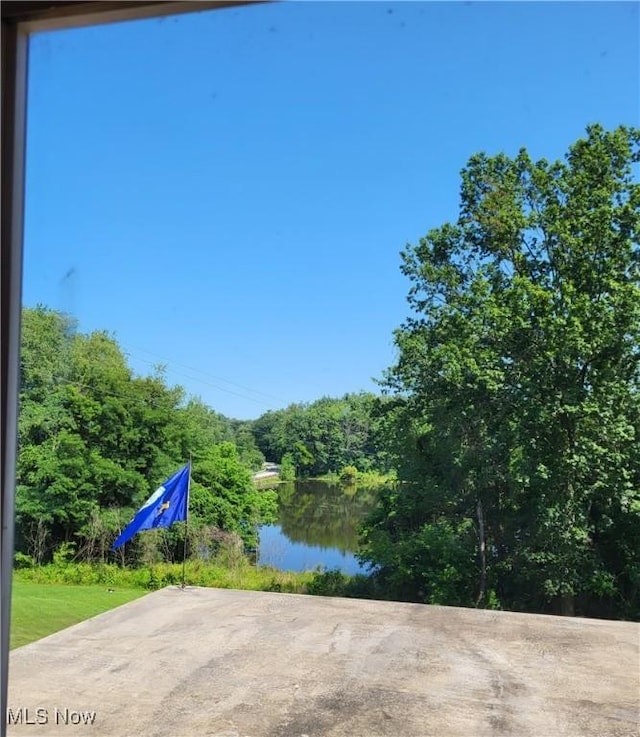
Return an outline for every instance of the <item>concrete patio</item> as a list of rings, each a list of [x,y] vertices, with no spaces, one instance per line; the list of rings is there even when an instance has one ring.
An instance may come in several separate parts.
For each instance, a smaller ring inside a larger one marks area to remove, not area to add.
[[[565,618],[418,605],[199,588],[166,588],[11,653],[8,734],[14,737],[66,735],[176,737],[432,737],[508,735],[514,737],[636,737],[640,732],[640,625],[634,623]]]

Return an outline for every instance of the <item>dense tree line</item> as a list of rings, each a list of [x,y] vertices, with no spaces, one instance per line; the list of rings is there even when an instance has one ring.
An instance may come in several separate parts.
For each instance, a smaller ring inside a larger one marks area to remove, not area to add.
[[[237,533],[247,542],[255,542],[255,522],[273,515],[276,500],[273,492],[256,492],[250,474],[264,460],[245,424],[227,419],[195,398],[187,398],[182,388],[168,386],[160,369],[153,376],[135,377],[116,341],[105,332],[79,333],[65,315],[40,307],[23,310],[17,496],[17,549],[40,562],[47,560],[61,543],[73,543],[84,558],[104,560],[112,540],[152,490],[192,456],[193,464],[191,496],[192,530],[203,526]],[[159,537],[146,535],[127,546],[127,559],[137,559],[144,544]],[[171,532],[162,537],[171,558]]]
[[[640,155],[640,131],[621,127],[611,133],[592,125],[561,162],[533,161],[524,149],[516,157],[474,155],[463,170],[459,219],[434,230],[402,253],[402,270],[411,282],[408,300],[414,313],[394,335],[400,356],[385,378],[387,390],[393,397],[386,420],[401,483],[383,493],[365,531],[363,557],[377,566],[377,583],[390,597],[416,601],[601,616],[640,617],[640,186],[636,180]]]
[[[252,423],[252,430],[257,446],[267,459],[294,468],[297,477],[319,476],[331,473],[339,473],[344,467],[352,466],[363,472],[370,471],[385,472],[389,470],[391,458],[385,449],[386,440],[382,430],[384,426],[385,400],[369,392],[347,394],[341,398],[325,397],[309,404],[293,404],[281,410],[267,412]]]

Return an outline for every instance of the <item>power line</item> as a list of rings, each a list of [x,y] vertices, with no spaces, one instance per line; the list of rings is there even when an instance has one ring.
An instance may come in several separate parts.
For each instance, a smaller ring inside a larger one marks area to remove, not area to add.
[[[175,374],[196,382],[212,387],[218,390],[268,407],[273,404],[260,399],[231,390],[200,378],[191,376],[182,372],[177,371],[174,369],[169,369]],[[126,355],[140,361],[142,361],[150,365],[156,365],[154,362],[144,358],[127,353]]]
[[[168,366],[172,364],[201,374],[211,380],[220,381],[248,392],[262,396],[276,401],[280,403],[287,403],[284,399],[265,392],[248,387],[222,377],[216,376],[202,370],[176,361],[172,361],[154,352],[128,344],[119,343],[121,346],[148,354],[155,357]],[[128,354],[153,366],[154,363],[138,356],[135,356],[129,352]],[[197,381],[201,380],[194,377],[187,377]],[[211,385],[220,388],[224,391],[224,389],[214,384]],[[175,373],[181,374],[174,370]]]

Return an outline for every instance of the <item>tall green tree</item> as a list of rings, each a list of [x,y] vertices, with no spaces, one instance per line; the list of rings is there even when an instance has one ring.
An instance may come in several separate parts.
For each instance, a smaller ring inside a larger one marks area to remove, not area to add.
[[[236,444],[241,462],[247,467],[254,471],[259,471],[265,460],[265,456],[260,450],[257,445],[252,430],[252,421],[228,420],[232,432],[233,442]]]
[[[194,458],[191,498],[191,508],[197,523],[206,525],[237,533],[247,545],[253,546],[257,545],[257,526],[261,523],[274,521],[277,509],[277,496],[273,490],[258,490],[252,482],[250,471],[242,464],[235,444],[227,441],[209,448]]]
[[[515,157],[474,155],[463,171],[458,222],[441,226],[402,253],[402,270],[412,283],[408,300],[415,314],[395,333],[400,358],[386,376],[387,389],[396,395],[393,418],[410,442],[405,446],[398,488],[385,494],[365,531],[365,559],[379,564],[379,574],[400,597],[444,603],[478,604],[539,611],[627,616],[640,616],[640,254],[640,188],[633,172],[640,159],[640,132],[623,126],[610,132],[595,124],[570,149],[563,162],[533,161],[524,149]]]
[[[133,409],[137,401],[133,395],[131,373],[117,344],[106,333],[78,334],[64,316],[43,308],[23,312],[23,333],[17,500],[18,542],[38,550],[37,558],[46,553],[40,541],[49,540],[49,550],[60,542],[73,540],[102,507],[127,504],[146,485],[143,470],[139,466],[138,430]]]

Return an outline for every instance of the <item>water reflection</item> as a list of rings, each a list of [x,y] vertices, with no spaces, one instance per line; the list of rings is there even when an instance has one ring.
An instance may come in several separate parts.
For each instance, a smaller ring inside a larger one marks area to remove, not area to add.
[[[263,527],[260,532],[259,564],[270,565],[285,570],[309,570],[321,566],[328,569],[337,568],[346,573],[364,572],[354,555],[358,542],[358,527],[374,503],[374,492],[360,487],[344,487],[316,481],[305,481],[284,485],[279,488],[279,518],[277,524]]]

